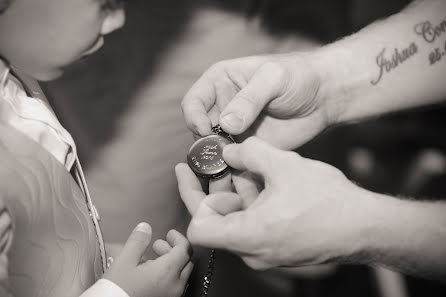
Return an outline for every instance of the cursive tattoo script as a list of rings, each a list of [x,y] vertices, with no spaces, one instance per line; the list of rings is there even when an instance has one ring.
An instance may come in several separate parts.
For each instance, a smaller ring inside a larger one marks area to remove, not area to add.
[[[433,43],[437,38],[446,33],[446,20],[442,20],[439,24],[434,26],[430,21],[421,22],[416,25],[415,25],[414,29],[415,33],[423,37],[424,40],[429,43]]]
[[[431,50],[428,57],[430,65],[433,65],[440,61],[445,57],[446,53],[446,41],[442,47],[437,47]]]
[[[385,72],[387,73],[396,68],[418,52],[418,47],[413,41],[408,47],[401,50],[395,48],[391,57],[386,57],[385,52],[386,54],[386,48],[382,49],[382,51],[377,55],[376,60],[376,64],[379,69],[379,73],[377,78],[371,81],[371,85],[377,85],[381,80]]]

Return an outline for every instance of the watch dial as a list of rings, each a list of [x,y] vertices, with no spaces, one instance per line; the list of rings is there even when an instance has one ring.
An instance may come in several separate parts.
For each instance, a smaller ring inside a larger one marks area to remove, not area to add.
[[[229,139],[220,135],[211,135],[206,137],[205,137],[198,140],[192,145],[189,151],[187,160],[190,167],[197,176],[210,178],[214,177],[218,177],[224,174],[229,168],[225,161],[223,160],[222,155],[223,147],[234,142]]]

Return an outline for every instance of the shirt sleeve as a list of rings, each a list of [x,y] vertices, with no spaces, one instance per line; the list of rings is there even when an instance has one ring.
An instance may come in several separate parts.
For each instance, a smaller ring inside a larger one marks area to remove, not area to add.
[[[105,279],[100,279],[92,286],[79,297],[129,297],[129,295],[121,288],[113,282],[109,280]]]

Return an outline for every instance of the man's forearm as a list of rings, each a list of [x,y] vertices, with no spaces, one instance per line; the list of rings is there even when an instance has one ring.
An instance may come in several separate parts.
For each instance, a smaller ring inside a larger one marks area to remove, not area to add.
[[[395,111],[439,102],[446,98],[446,1],[438,0],[427,0],[425,1],[416,1],[401,12],[392,16],[385,20],[379,21],[344,39],[321,48],[311,55],[316,68],[321,75],[324,83],[321,88],[322,96],[326,99],[333,118],[333,123],[353,121]]]
[[[377,22],[344,39],[321,48],[309,55],[323,82],[319,95],[326,100],[332,123],[355,121],[391,112],[440,102],[446,98],[446,0],[427,0],[414,2],[401,12],[385,20]],[[358,249],[341,261],[361,262],[371,264],[379,264],[414,275],[439,279],[446,281],[446,202],[425,202],[404,200],[360,190],[361,201],[356,222],[352,222],[356,240],[345,249],[351,249],[351,245],[357,245]]]
[[[360,195],[362,195],[361,218],[357,225],[357,237],[363,250],[358,251],[360,262],[381,265],[410,274],[427,278],[438,279],[446,282],[446,202],[417,201],[400,199],[370,192],[366,190],[362,190]]]

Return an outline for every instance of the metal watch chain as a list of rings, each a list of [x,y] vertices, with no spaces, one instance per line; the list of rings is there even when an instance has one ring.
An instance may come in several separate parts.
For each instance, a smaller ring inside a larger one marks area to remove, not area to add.
[[[212,278],[214,271],[215,262],[216,256],[215,257],[216,251],[217,250],[213,249],[211,250],[211,254],[208,261],[207,271],[205,276],[203,280],[203,284],[201,297],[206,297],[208,296],[209,290],[211,284]]]
[[[212,248],[211,253],[208,262],[208,264],[206,274],[203,280],[201,297],[207,297],[209,293],[210,285],[211,287],[212,278],[214,273],[216,256],[216,250]],[[218,134],[223,134],[232,140],[232,136],[231,136],[225,132],[223,130],[219,125],[212,127],[212,132],[215,134],[220,135]]]
[[[232,141],[234,144],[235,142],[235,141],[232,135],[229,134],[222,129],[220,125],[215,125],[217,126],[212,127],[212,132],[217,135],[222,135],[226,137]]]

